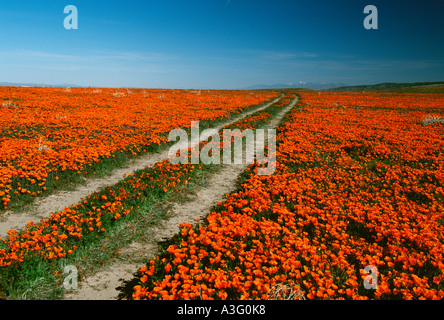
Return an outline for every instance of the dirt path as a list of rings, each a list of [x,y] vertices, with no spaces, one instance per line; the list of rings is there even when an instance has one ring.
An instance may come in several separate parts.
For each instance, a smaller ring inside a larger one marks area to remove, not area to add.
[[[82,198],[86,198],[89,195],[110,185],[114,185],[119,181],[123,179],[123,175],[129,175],[135,171],[145,168],[146,166],[151,167],[156,163],[165,159],[168,157],[168,149],[161,152],[153,154],[146,154],[139,158],[131,160],[125,167],[116,169],[106,176],[101,178],[94,178],[87,180],[85,184],[77,186],[75,190],[69,191],[62,191],[43,198],[38,198],[26,208],[26,211],[18,212],[7,211],[0,216],[0,238],[7,236],[7,231],[11,229],[20,230],[25,227],[28,222],[32,221],[37,223],[42,219],[47,218],[51,212],[58,212],[79,202]],[[223,123],[213,129],[217,131],[221,130],[224,126],[235,122],[251,114],[268,107],[272,104],[281,99],[283,95],[282,95],[263,106],[247,112],[243,113],[236,118]]]
[[[242,164],[238,165],[225,165],[215,174],[210,178],[209,187],[199,189],[196,195],[188,202],[180,204],[174,203],[170,213],[171,218],[162,222],[162,224],[152,229],[153,235],[148,243],[133,243],[127,248],[123,248],[120,252],[119,259],[112,264],[104,269],[86,278],[75,292],[66,296],[65,299],[78,300],[105,300],[116,299],[119,292],[116,288],[121,285],[123,281],[132,279],[134,272],[142,266],[135,261],[141,256],[147,259],[151,259],[157,255],[159,251],[157,243],[166,238],[171,238],[178,230],[179,224],[183,222],[194,224],[197,218],[204,219],[210,213],[210,209],[225,199],[226,195],[234,190],[239,176],[248,166],[248,164]],[[271,129],[277,127],[284,117],[297,103],[297,97],[293,102],[276,116],[265,128]]]

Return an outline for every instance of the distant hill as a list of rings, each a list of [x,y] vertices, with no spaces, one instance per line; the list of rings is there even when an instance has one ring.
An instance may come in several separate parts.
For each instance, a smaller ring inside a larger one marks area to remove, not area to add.
[[[444,82],[418,82],[414,83],[382,83],[371,85],[364,85],[346,86],[331,88],[327,89],[330,91],[369,91],[392,92],[400,92],[423,93],[444,93]]]

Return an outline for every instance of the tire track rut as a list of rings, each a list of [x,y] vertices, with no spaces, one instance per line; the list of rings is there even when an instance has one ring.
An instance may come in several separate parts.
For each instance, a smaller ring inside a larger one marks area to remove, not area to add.
[[[197,218],[201,219],[205,219],[213,207],[226,198],[226,195],[233,191],[236,187],[238,177],[248,166],[248,164],[233,164],[229,165],[223,165],[221,169],[209,178],[208,187],[200,188],[190,201],[181,204],[173,203],[169,216],[172,216],[168,220],[164,220],[160,225],[152,229],[152,236],[150,240],[145,242],[134,242],[129,246],[120,250],[119,259],[103,269],[86,278],[80,287],[74,292],[65,296],[65,299],[72,300],[112,300],[117,298],[119,292],[116,288],[122,285],[122,281],[127,281],[133,278],[133,273],[141,267],[140,263],[130,260],[142,256],[146,259],[154,258],[159,252],[159,242],[172,237],[177,233],[179,224],[183,222],[194,224]],[[273,129],[277,127],[284,117],[298,102],[298,98],[296,98],[267,124],[263,129]]]

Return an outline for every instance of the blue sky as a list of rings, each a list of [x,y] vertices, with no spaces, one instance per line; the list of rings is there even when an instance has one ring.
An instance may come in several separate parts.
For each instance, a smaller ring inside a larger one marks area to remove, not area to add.
[[[167,88],[242,88],[258,84],[295,83],[301,81],[343,83],[350,85],[390,82],[444,81],[444,0],[402,1],[350,1],[312,0],[308,1],[220,0],[128,0],[124,1],[30,0],[0,1],[0,82],[42,83],[51,84],[75,84],[83,86]],[[370,3],[378,8],[378,30],[366,30],[363,25],[364,17],[363,9]],[[66,15],[63,11],[66,5],[75,5],[78,10],[78,30],[66,30],[63,25]]]

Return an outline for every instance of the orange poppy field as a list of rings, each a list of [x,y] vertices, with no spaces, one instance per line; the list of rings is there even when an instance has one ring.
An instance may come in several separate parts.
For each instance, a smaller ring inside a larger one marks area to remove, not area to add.
[[[32,88],[0,87],[0,164],[0,199],[5,210],[13,199],[26,197],[32,198],[45,192],[49,181],[56,181],[64,171],[76,174],[80,174],[96,163],[106,158],[115,157],[122,152],[132,155],[143,153],[162,143],[167,142],[168,132],[173,129],[190,127],[191,121],[211,121],[224,118],[233,113],[238,113],[253,105],[257,105],[276,97],[279,93],[260,91],[251,92],[215,90],[170,90],[63,88]]]
[[[277,157],[278,171],[272,176],[257,176],[253,165],[245,174],[245,181],[239,190],[233,193],[201,224],[194,226],[185,223],[180,226],[180,232],[163,253],[138,271],[140,278],[129,299],[270,299],[270,289],[283,282],[294,292],[301,292],[308,299],[442,299],[444,295],[444,246],[443,139],[444,127],[440,123],[425,126],[420,122],[430,113],[443,114],[443,95],[411,95],[336,93],[310,93],[304,92],[298,105],[289,115],[279,131]],[[376,289],[366,289],[364,268],[368,265],[376,266],[378,273]]]
[[[179,232],[164,244],[160,253],[135,271],[135,277],[119,298],[128,299],[273,299],[273,288],[283,285],[303,299],[444,299],[444,94],[369,92],[339,92],[291,90],[269,108],[240,120],[229,127],[258,128],[297,96],[299,100],[277,128],[276,171],[271,175],[257,175],[258,163],[251,164],[240,177],[238,186],[204,218],[194,224],[184,223],[177,226]],[[0,87],[0,192],[3,208],[0,216],[22,197],[34,198],[44,196],[48,181],[65,179],[64,172],[80,176],[100,162],[123,153],[136,157],[166,144],[169,130],[190,127],[191,121],[214,122],[248,110],[280,96],[280,91],[189,90],[62,88],[32,88]],[[29,223],[22,231],[10,230],[7,237],[0,239],[0,278],[9,279],[20,270],[47,263],[53,266],[56,261],[69,261],[87,243],[105,238],[115,224],[140,213],[140,205],[154,197],[166,202],[168,194],[180,192],[180,187],[192,181],[206,165],[172,164],[166,159],[152,167],[141,170],[59,212],[51,213],[39,222]],[[377,267],[377,281],[368,289],[366,266]],[[4,289],[9,281],[0,282],[0,297],[7,295]]]

